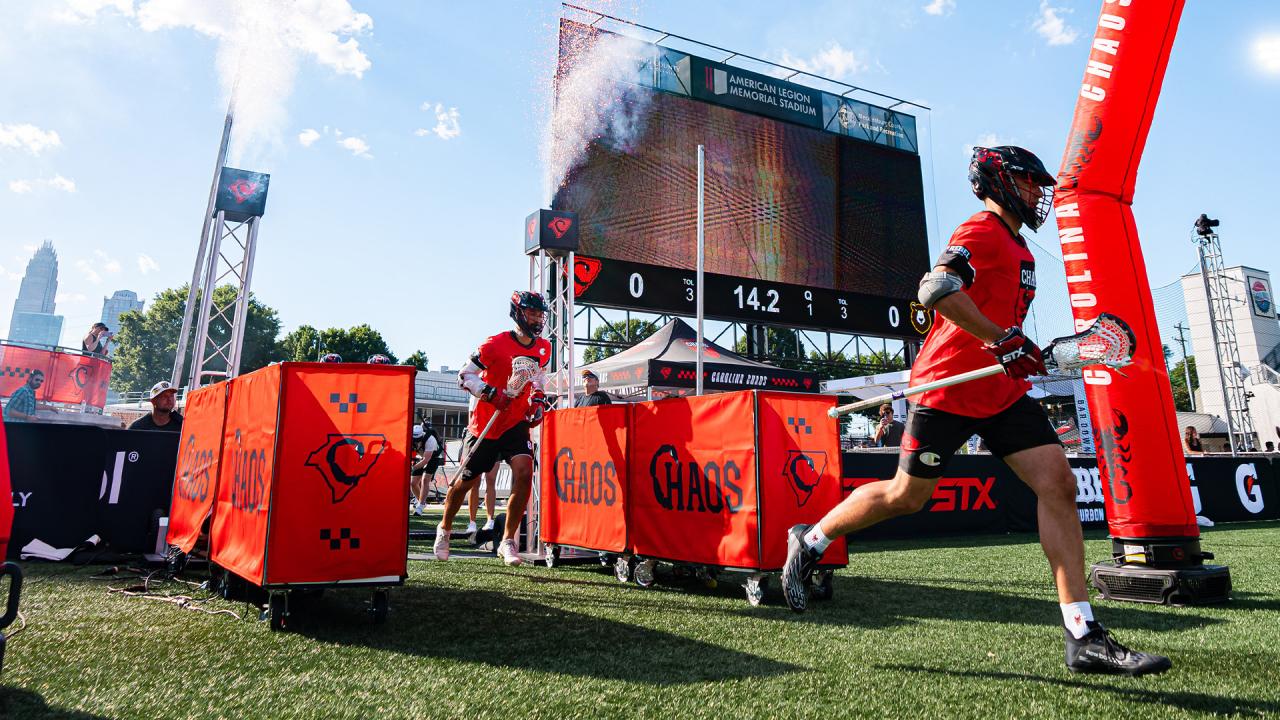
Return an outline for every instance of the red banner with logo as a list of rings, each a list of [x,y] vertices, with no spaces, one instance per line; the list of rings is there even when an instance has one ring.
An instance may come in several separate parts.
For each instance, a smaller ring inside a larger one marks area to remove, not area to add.
[[[760,562],[753,392],[742,392],[634,403],[629,473],[630,537],[634,552],[642,556],[717,566],[756,568]]]
[[[266,546],[268,509],[272,490],[271,479],[276,456],[278,416],[283,365],[271,365],[229,381],[227,409],[211,527],[210,561],[242,578],[260,585],[264,583],[264,559]]]
[[[410,445],[415,370],[410,366],[286,363],[279,417],[279,450],[271,479],[270,524],[266,565],[266,584],[349,582],[398,582],[407,576],[408,515],[404,506],[409,495]]]
[[[8,397],[25,384],[32,372],[37,370],[44,374],[44,382],[36,394],[37,401],[76,404],[85,403],[98,409],[104,406],[112,367],[110,362],[100,357],[8,345],[0,348],[0,397]]]
[[[1182,9],[1182,1],[1131,3],[1108,0],[1103,6],[1080,91],[1060,175],[1055,207],[1070,300],[1077,329],[1083,329],[1103,311],[1118,315],[1129,324],[1138,339],[1133,364],[1121,373],[1100,367],[1084,369],[1086,392],[1094,425],[1111,534],[1116,538],[1199,537],[1169,382],[1140,244],[1131,208],[1138,167]]]
[[[786,536],[789,528],[800,523],[811,524],[819,520],[842,500],[841,463],[837,421],[827,415],[828,409],[835,406],[836,400],[831,396],[809,396],[789,393],[759,392],[756,396],[755,423],[758,435],[758,458],[760,505],[760,522],[762,542],[760,563],[763,568],[781,568],[786,559]],[[825,564],[845,566],[847,557],[845,541],[842,536],[833,542],[824,556]]]
[[[548,414],[541,425],[540,464],[540,531],[542,542],[622,554],[629,549],[627,533],[628,441],[631,406],[623,404],[558,410]]]
[[[228,382],[221,382],[186,393],[183,420],[168,523],[167,543],[189,553],[195,547],[205,522],[212,512],[218,479],[228,391]]]

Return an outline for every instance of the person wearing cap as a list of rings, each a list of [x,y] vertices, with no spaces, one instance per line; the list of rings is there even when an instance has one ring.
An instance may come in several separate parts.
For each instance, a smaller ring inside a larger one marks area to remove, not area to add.
[[[129,430],[143,430],[180,432],[183,424],[183,417],[175,408],[177,390],[168,381],[162,381],[155,384],[150,390],[150,401],[153,407],[151,412],[137,419],[129,426]]]
[[[585,388],[585,393],[576,400],[575,407],[586,407],[611,404],[612,400],[608,394],[599,389],[599,379],[595,373],[587,369],[583,369],[581,373]]]

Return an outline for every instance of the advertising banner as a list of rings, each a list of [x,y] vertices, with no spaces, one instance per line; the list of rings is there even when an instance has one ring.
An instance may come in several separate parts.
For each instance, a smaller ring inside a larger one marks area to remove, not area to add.
[[[633,404],[633,428],[630,446],[628,496],[631,546],[638,555],[707,565],[750,568],[759,563],[758,505],[752,392],[739,392]]]
[[[225,420],[228,382],[221,382],[191,391],[186,395],[183,427],[180,436],[178,457],[174,474],[171,507],[169,516],[167,542],[188,553],[193,549],[212,510],[217,488]]]
[[[765,568],[781,568],[785,562],[787,530],[797,524],[815,523],[843,499],[837,421],[826,414],[837,403],[834,396],[807,396],[789,393],[761,392],[756,394],[756,424],[758,437],[758,471],[759,475],[761,546],[760,565]],[[825,564],[832,563],[844,566],[847,553],[844,538],[837,538],[824,555]]]
[[[101,357],[14,346],[0,347],[0,397],[8,397],[25,384],[32,372],[39,370],[44,376],[44,382],[36,392],[36,399],[41,402],[53,402],[69,404],[85,404],[99,408],[104,407],[112,364]]]
[[[540,531],[543,542],[621,554],[628,550],[627,525],[628,458],[631,405],[619,404],[560,410],[549,413],[541,425],[540,496]]]
[[[272,365],[229,380],[226,417],[210,533],[212,562],[244,579],[260,585],[264,583],[264,563],[268,510],[272,488],[270,480],[275,462],[277,444],[276,429],[279,408],[282,365]]]
[[[285,363],[277,448],[269,480],[270,525],[266,551],[265,584],[378,581],[396,583],[407,576],[408,515],[405,510],[409,475],[414,369],[410,366]]]
[[[1077,100],[1054,203],[1069,295],[1077,330],[1083,330],[1103,311],[1123,318],[1137,335],[1132,364],[1120,373],[1098,365],[1083,371],[1111,533],[1119,539],[1198,537],[1170,385],[1138,235],[1131,207],[1139,164],[1183,6],[1181,2],[1104,2]]]
[[[1276,318],[1276,309],[1269,278],[1256,275],[1246,274],[1245,277],[1247,294],[1249,295],[1251,307],[1255,316],[1272,319]]]

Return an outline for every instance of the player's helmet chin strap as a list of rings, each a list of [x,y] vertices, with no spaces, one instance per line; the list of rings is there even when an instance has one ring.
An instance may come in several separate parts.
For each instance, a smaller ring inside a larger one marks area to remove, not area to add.
[[[545,322],[529,322],[525,316],[525,309],[521,308],[517,313],[516,320],[518,327],[528,336],[532,338],[540,337],[545,327]]]

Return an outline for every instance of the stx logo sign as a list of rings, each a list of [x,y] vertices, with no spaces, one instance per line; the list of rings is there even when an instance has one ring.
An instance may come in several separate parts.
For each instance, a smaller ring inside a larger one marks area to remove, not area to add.
[[[564,447],[558,451],[552,471],[557,496],[562,503],[613,506],[618,498],[617,471],[613,461],[600,462],[594,461],[589,463],[585,460],[575,463],[572,448]]]
[[[990,494],[994,484],[995,477],[987,478],[952,478],[940,480],[931,497],[932,503],[928,512],[938,512],[996,510],[996,504]]]

